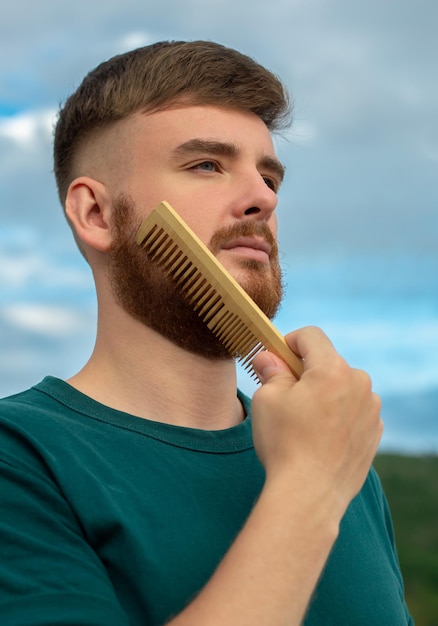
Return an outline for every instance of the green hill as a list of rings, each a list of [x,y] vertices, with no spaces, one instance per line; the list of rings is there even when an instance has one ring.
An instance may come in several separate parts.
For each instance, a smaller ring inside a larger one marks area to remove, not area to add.
[[[417,457],[386,454],[379,454],[375,460],[374,465],[380,476],[392,513],[401,568],[403,573],[408,606],[417,626],[438,626],[438,456]]]

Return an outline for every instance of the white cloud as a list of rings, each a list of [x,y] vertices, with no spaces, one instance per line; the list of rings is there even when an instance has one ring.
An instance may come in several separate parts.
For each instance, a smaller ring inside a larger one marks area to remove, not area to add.
[[[60,258],[52,253],[48,254],[39,250],[38,242],[33,242],[31,246],[19,254],[0,253],[0,288],[12,287],[15,291],[22,290],[48,287],[54,291],[58,289],[73,289],[86,290],[91,287],[91,274],[77,252],[77,263],[67,262],[62,262]]]
[[[53,125],[56,113],[54,109],[43,109],[45,110],[31,111],[19,113],[13,116],[4,117],[0,117],[0,136],[11,140],[23,146],[27,146],[43,139],[50,139],[52,135]]]
[[[72,309],[61,306],[54,306],[29,303],[16,303],[7,306],[0,310],[0,317],[11,326],[21,330],[43,335],[47,337],[64,337],[78,332],[84,324],[84,316]]]
[[[149,33],[142,31],[132,31],[127,34],[122,36],[118,41],[117,45],[122,51],[126,51],[131,50],[138,47],[142,47],[150,44],[155,41],[155,37]]]

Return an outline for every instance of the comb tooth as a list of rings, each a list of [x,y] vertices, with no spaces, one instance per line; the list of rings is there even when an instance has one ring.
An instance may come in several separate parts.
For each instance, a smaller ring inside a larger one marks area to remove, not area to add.
[[[253,368],[252,369],[252,365],[250,368],[246,370],[249,374],[252,379],[258,384],[260,384],[260,380],[257,374]]]
[[[154,235],[149,237],[145,240],[147,244],[147,247],[151,253],[152,252],[164,243],[168,242],[170,240],[170,236],[163,230],[161,228],[158,232],[154,233]]]
[[[184,257],[180,250],[177,254],[171,256],[163,267],[166,272],[171,279],[175,282],[177,281],[174,277],[175,274],[184,262]]]
[[[255,355],[263,349],[263,347],[260,341],[258,341],[254,347],[250,350],[250,352],[246,354],[242,362],[242,366],[246,368],[247,367],[249,367]]]
[[[202,283],[203,277],[198,273],[188,282],[183,287],[183,291],[186,298],[189,304],[194,308],[194,300],[196,300],[197,294],[197,286]]]
[[[212,330],[232,357],[236,357],[238,355],[238,351],[236,348],[236,335],[235,328],[242,330],[244,327],[238,317],[238,316],[227,310],[225,311],[221,311],[222,317],[216,315],[216,323]],[[227,320],[224,322],[221,320]]]
[[[221,336],[221,340],[227,348],[234,353],[235,353],[244,328],[240,320],[237,316],[233,316],[233,318],[230,323],[228,323],[227,327],[223,329]]]
[[[184,282],[182,282],[181,287],[182,290],[187,297],[188,293],[192,288],[198,282],[200,278],[200,274],[196,267],[193,267],[193,269],[185,278]]]
[[[226,334],[223,338],[224,345],[229,348],[235,351],[235,346],[238,340],[241,335],[243,328],[241,320],[236,316],[233,324],[231,324],[227,330]]]
[[[240,346],[238,351],[239,353],[239,358],[243,366],[250,362],[260,348],[261,345],[258,339],[254,335],[247,340],[244,344]]]
[[[196,270],[192,265],[190,261],[185,260],[175,268],[170,270],[169,274],[176,284],[183,290],[185,284],[193,275]]]
[[[264,349],[264,347],[262,343],[259,339],[255,338],[255,341],[245,354],[244,357],[245,357],[243,363],[245,364],[251,362],[254,357],[260,350]]]
[[[168,271],[171,276],[179,285],[187,280],[188,287],[194,282],[189,279],[192,279],[196,271],[200,277],[198,270],[193,265],[191,261],[183,254],[178,245],[174,243],[172,239],[161,229],[155,236],[152,241],[149,241],[151,233],[146,239],[146,243],[150,257],[154,260],[162,267]],[[186,284],[182,286],[183,290],[186,288]]]
[[[253,380],[257,382],[259,385],[260,381],[260,380],[257,374],[254,369],[250,364],[245,370]]]
[[[207,325],[223,344],[230,354],[237,355],[239,359],[245,358],[245,363],[249,361],[247,367],[250,367],[252,358],[262,347],[260,343],[255,337],[252,331],[248,329],[244,322],[241,321],[238,316],[220,306],[219,302],[215,305],[220,307],[210,320]]]
[[[247,329],[244,323],[239,319],[237,326],[233,329],[233,333],[228,339],[226,343],[230,350],[234,353],[240,353],[243,349],[247,342],[253,341],[253,335],[251,331]]]
[[[172,276],[177,283],[183,287],[188,280],[193,277],[193,275],[197,272],[197,268],[188,260],[187,263],[183,264],[177,273],[172,273]]]
[[[150,231],[145,234],[140,244],[141,247],[146,249],[147,250],[151,244],[151,242],[153,243],[157,238],[161,234],[164,232],[162,228],[158,230],[159,227],[155,224]]]
[[[191,263],[183,253],[176,261],[173,265],[168,271],[171,278],[179,285],[179,280],[182,275],[191,267]],[[180,279],[183,280],[183,278]]]
[[[182,267],[185,264],[189,262],[186,255],[185,255],[181,249],[179,249],[177,243],[176,246],[179,250],[179,254],[177,258],[168,272],[172,272],[172,275],[176,274]]]
[[[178,264],[177,264],[172,268],[171,269],[170,273],[173,279],[176,280],[180,278],[191,266],[192,265],[190,261],[188,260],[186,256],[183,256],[183,257]]]
[[[161,230],[155,236],[152,240],[148,239],[145,240],[145,247],[148,253],[152,258],[156,256],[157,252],[159,252],[160,248],[166,243],[169,237],[166,233]]]
[[[234,334],[234,330],[240,322],[239,317],[224,305],[208,323],[209,328],[221,341],[225,345],[226,341],[232,340]]]
[[[154,234],[158,228],[157,224],[154,224],[151,229],[144,234],[142,239],[139,243],[140,247],[145,247],[145,245],[148,239],[150,239]]]
[[[249,345],[253,342],[254,338],[253,332],[248,328],[243,321],[239,319],[239,324],[234,333],[234,337],[233,338],[236,346],[236,350],[242,351],[246,349],[244,348]]]
[[[227,310],[223,315],[223,320],[219,319],[214,327],[211,328],[211,329],[227,350],[234,355],[236,352],[235,344],[236,338],[236,328],[238,328],[240,324],[239,318],[231,312]]]
[[[230,323],[231,323],[233,314],[225,307],[219,311],[210,321],[209,328],[219,336],[223,334],[226,330]]]
[[[199,295],[203,293],[202,289],[203,285],[205,285],[207,281],[203,276],[201,272],[198,272],[197,279],[190,288],[186,290],[186,294],[191,300],[195,300]]]
[[[211,288],[207,282],[202,288],[195,291],[189,296],[189,301],[193,308],[196,313],[199,309],[203,306],[205,302],[211,298],[214,293]]]
[[[205,313],[203,317],[203,321],[207,324],[207,326],[211,329],[210,323],[217,313],[223,309],[225,305],[224,305],[222,301],[218,296],[218,298],[209,310]]]
[[[258,338],[253,335],[252,336],[247,342],[246,342],[244,346],[242,346],[242,357],[247,357],[260,342]]]
[[[214,289],[211,295],[198,312],[199,316],[204,319],[204,315],[208,314],[217,304],[219,301],[220,303],[221,298]]]
[[[220,317],[215,321],[215,325],[211,327],[212,331],[216,334],[218,338],[222,340],[224,338],[228,336],[236,322],[236,318],[230,310],[221,311],[223,312]]]
[[[158,263],[160,265],[164,268],[171,271],[172,267],[182,254],[177,245],[176,244],[172,245],[170,242],[169,248],[159,260]]]
[[[168,257],[163,255],[166,251],[168,246],[168,241],[163,241],[156,247],[155,247],[153,251],[148,251],[149,258],[156,263],[159,267],[165,267],[165,262]]]
[[[195,310],[196,311],[200,310],[199,315],[201,316],[203,309],[209,307],[209,302],[216,296],[216,292],[212,286],[208,284],[207,287],[199,297],[198,300],[194,306]]]
[[[156,239],[147,246],[148,253],[151,259],[155,261],[160,266],[167,270],[172,278],[178,283],[183,281],[192,266],[192,264],[169,236],[162,232],[156,235]]]

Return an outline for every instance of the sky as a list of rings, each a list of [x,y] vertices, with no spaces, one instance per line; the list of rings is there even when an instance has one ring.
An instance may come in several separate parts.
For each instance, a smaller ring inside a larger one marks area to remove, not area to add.
[[[94,292],[89,270],[77,252],[57,198],[52,172],[52,131],[59,106],[79,84],[85,74],[103,60],[137,46],[165,39],[211,39],[249,54],[282,78],[294,100],[294,125],[275,142],[278,153],[288,170],[279,201],[279,235],[288,293],[277,322],[283,332],[308,323],[321,324],[354,364],[368,368],[385,394],[438,388],[438,80],[438,4],[433,0],[241,0],[222,0],[100,1],[18,0],[3,7],[0,22],[0,395],[11,393],[38,381],[44,374],[71,375],[83,365],[92,347],[95,328]]]

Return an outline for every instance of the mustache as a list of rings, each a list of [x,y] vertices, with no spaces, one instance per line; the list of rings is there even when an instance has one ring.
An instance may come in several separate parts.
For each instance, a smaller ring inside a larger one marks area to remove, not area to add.
[[[248,222],[237,222],[228,226],[218,229],[213,235],[208,245],[208,247],[213,254],[217,254],[224,244],[240,237],[259,237],[264,239],[271,247],[271,258],[275,258],[278,254],[278,248],[277,241],[268,225],[264,222],[246,221]]]

